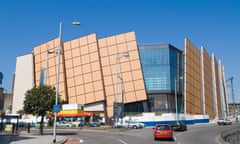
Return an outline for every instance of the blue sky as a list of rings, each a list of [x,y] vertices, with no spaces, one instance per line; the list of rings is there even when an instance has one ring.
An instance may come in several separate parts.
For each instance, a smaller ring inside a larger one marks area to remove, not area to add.
[[[240,43],[240,2],[237,0],[1,0],[0,3],[0,71],[4,73],[4,77],[2,86],[9,92],[11,92],[13,75],[15,71],[16,57],[25,54],[31,53],[34,47],[45,42],[58,37],[59,27],[59,22],[63,22],[80,21],[82,25],[79,27],[75,27],[68,24],[63,24],[63,41],[65,41],[92,33],[97,33],[97,37],[100,38],[135,30],[138,44],[169,43],[180,49],[184,50],[184,38],[190,39],[193,44],[200,49],[201,45],[205,47],[210,55],[214,53],[218,59],[220,59],[225,67],[225,74],[227,78],[235,75],[234,84],[234,92],[236,100],[240,102],[240,67],[239,63]]]

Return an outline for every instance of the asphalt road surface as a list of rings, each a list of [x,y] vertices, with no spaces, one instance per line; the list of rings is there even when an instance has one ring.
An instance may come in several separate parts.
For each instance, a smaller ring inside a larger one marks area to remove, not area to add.
[[[222,131],[236,127],[239,124],[233,123],[232,125],[226,126],[219,126],[216,124],[193,125],[188,126],[188,130],[184,132],[174,132],[175,141],[169,140],[154,140],[153,135],[153,128],[133,129],[106,129],[102,130],[90,129],[68,129],[70,128],[62,129],[57,129],[57,136],[62,135],[79,138],[81,144],[137,144],[175,144],[218,144],[217,140],[216,140],[219,135]],[[1,135],[0,140],[0,144],[5,143],[11,139],[10,136],[5,136]],[[43,134],[52,134],[52,129],[45,129]],[[32,134],[39,132],[38,129],[31,129]]]
[[[153,135],[153,131],[151,128],[137,129],[130,129],[117,131],[117,130],[102,131],[94,130],[82,130],[78,132],[76,136],[82,140],[80,141],[84,144],[137,144],[160,144],[158,143],[165,144],[218,144],[217,138],[222,131],[238,126],[235,124],[228,126],[219,126],[215,124],[205,124],[203,125],[188,126],[188,131],[182,132],[174,132],[175,139],[174,141],[168,140],[154,140]]]

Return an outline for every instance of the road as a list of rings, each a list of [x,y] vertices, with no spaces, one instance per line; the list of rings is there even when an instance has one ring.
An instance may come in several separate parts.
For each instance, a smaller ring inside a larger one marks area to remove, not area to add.
[[[176,135],[176,139],[178,143],[179,144],[214,144],[218,144],[218,142],[217,140],[220,133],[225,130],[230,129],[237,126],[238,125],[234,123],[233,125],[221,126],[215,125],[217,124],[202,125],[190,127],[188,131],[183,133],[179,134]]]
[[[160,144],[158,143],[165,144],[218,144],[216,141],[216,137],[223,131],[237,126],[237,124],[233,123],[232,125],[226,126],[218,126],[214,124],[192,125],[188,126],[188,130],[184,132],[174,132],[174,133],[175,140],[174,141],[168,140],[169,141],[163,140],[154,140],[153,136],[153,132],[152,128],[136,129],[107,129],[103,130],[89,129],[67,129],[69,128],[63,129],[57,129],[57,136],[59,135],[63,135],[72,137],[76,137],[81,140],[81,144],[137,144]],[[1,144],[4,140],[8,141],[10,137],[6,136],[1,136],[0,138],[0,142]],[[52,133],[52,129],[45,129],[43,134],[47,134],[51,135]],[[38,129],[31,129],[31,133],[34,134],[34,133],[38,133]]]
[[[165,144],[213,144],[218,144],[217,139],[221,131],[232,128],[238,126],[235,124],[228,126],[219,126],[215,124],[205,124],[203,125],[198,125],[190,126],[188,127],[188,131],[184,132],[174,132],[175,140],[176,141],[157,140],[156,142],[153,138],[153,131],[151,128],[137,129],[132,129],[120,131],[102,131],[82,130],[77,133],[77,137],[81,139],[83,142],[83,144],[116,144],[136,144],[134,143],[143,144],[160,144],[158,143]]]
[[[13,139],[11,138],[15,136],[7,135],[0,134],[0,143],[3,144],[7,144]]]

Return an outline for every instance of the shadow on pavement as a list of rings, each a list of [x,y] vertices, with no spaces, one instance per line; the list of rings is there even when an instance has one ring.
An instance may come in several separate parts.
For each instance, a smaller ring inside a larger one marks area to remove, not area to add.
[[[65,135],[63,136],[73,135],[77,134],[77,132],[56,132],[56,135]],[[41,136],[40,133],[31,133],[29,134],[27,135],[40,136]],[[51,132],[44,132],[43,135],[53,135],[53,133]]]
[[[34,139],[36,137],[22,136],[16,135],[12,135],[0,134],[0,143],[3,144],[9,144],[10,142],[22,140],[30,139]]]
[[[11,142],[14,141],[24,140],[29,139],[35,139],[36,137],[22,136],[12,136],[11,138]]]

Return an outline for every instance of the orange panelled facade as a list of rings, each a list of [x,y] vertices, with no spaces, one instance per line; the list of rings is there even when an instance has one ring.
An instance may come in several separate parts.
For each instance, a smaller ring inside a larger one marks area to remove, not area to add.
[[[204,47],[201,47],[201,52],[187,39],[185,39],[185,94],[184,92],[185,99],[184,97],[185,103],[185,113],[196,114],[205,114],[209,115],[210,119],[213,119],[220,116],[218,112],[221,112],[220,89],[219,86],[218,65],[215,58],[210,56],[209,55]]]
[[[113,104],[115,99],[116,91],[116,55],[122,58],[119,60],[118,67],[118,73],[120,78],[121,76],[123,83],[123,87],[125,92],[124,99],[125,103],[129,103],[137,101],[142,101],[147,99],[143,78],[141,70],[140,60],[134,31],[133,32],[117,35],[106,38],[100,39],[98,41],[102,68],[104,81],[104,85],[106,94],[106,104],[108,112],[108,116],[113,114]],[[117,101],[120,102],[122,101],[121,92],[122,88],[121,81],[119,78],[118,83],[118,97]],[[129,57],[121,57],[124,52],[129,52]]]
[[[81,38],[72,40],[64,43],[63,47],[64,52],[64,56],[66,75],[66,85],[68,93],[69,103],[72,104],[76,103],[81,104],[93,103],[99,101],[103,101],[104,97],[103,80],[100,67],[99,56],[97,41],[96,34],[91,34]]]
[[[202,113],[202,112],[201,107],[202,109],[201,89],[201,84],[200,77],[201,79],[201,74],[200,67],[201,69],[201,64],[200,59],[201,61],[201,55],[197,48],[187,39],[185,39],[185,65],[185,72],[184,70],[185,84],[184,97],[185,109],[184,107],[185,113],[195,114],[199,114]]]
[[[34,56],[34,61],[35,65],[34,69],[35,75],[35,84],[38,85],[39,85],[40,81],[40,77],[41,69],[44,70],[45,77],[47,75],[47,78],[44,79],[45,83],[46,84],[51,85],[54,87],[56,86],[57,66],[58,60],[57,53],[56,53],[59,47],[59,39],[55,39],[50,41],[49,41],[38,46],[34,48],[34,52],[33,50]],[[61,56],[60,65],[59,84],[59,94],[61,98],[61,99],[66,101],[68,100],[66,87],[65,74],[63,59],[63,55],[59,55]],[[46,75],[46,73],[46,69],[48,69],[48,71]],[[48,53],[48,51],[50,52],[52,53]]]
[[[214,99],[213,94],[212,77],[213,79],[212,72],[212,67],[211,58],[204,47],[202,47],[202,80],[202,92],[204,108],[204,114],[208,114],[211,119],[213,119],[215,117],[214,112]]]
[[[107,114],[110,118],[113,114],[113,103],[115,99],[116,93],[116,55],[121,56],[124,52],[129,52],[129,57],[123,57],[119,60],[118,67],[118,72],[119,76],[123,80],[118,79],[118,102],[121,102],[121,91],[123,86],[125,93],[125,98],[124,96],[125,103],[128,103],[145,100],[147,99],[143,78],[138,50],[134,31],[126,33],[105,38],[97,39],[96,34],[92,34],[76,39],[62,43],[61,57],[59,81],[59,92],[61,99],[68,101],[71,104],[91,104],[97,102],[105,101],[105,106]],[[40,70],[48,68],[45,80],[45,84],[52,85],[54,88],[56,84],[57,58],[57,54],[52,51],[57,51],[59,44],[59,39],[55,39],[38,46],[34,48],[35,76],[35,82],[38,86],[40,82]],[[54,53],[47,54],[47,51],[50,51]]]

